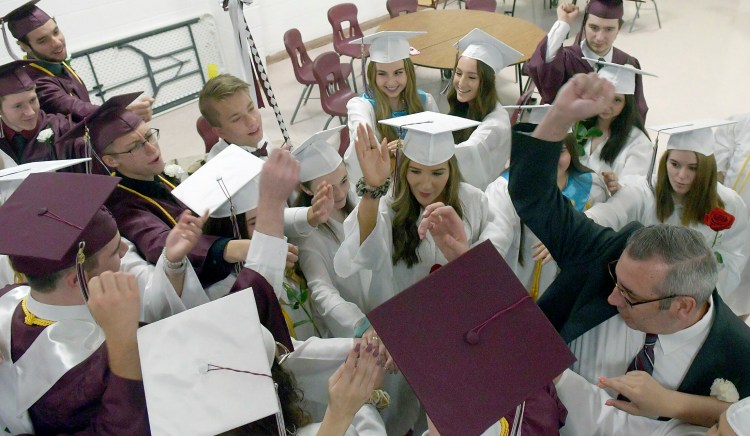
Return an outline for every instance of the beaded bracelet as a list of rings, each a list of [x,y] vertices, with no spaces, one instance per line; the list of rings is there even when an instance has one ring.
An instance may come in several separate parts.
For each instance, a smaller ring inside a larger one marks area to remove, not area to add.
[[[376,187],[371,187],[365,183],[364,176],[356,183],[356,191],[358,196],[363,197],[366,195],[372,199],[376,199],[386,195],[390,187],[391,181],[389,176],[383,184],[383,185]]]
[[[162,255],[164,259],[165,263],[166,270],[170,273],[175,274],[180,274],[185,272],[187,264],[187,259],[185,256],[180,262],[172,262],[167,258],[166,253],[166,248],[163,248]]]

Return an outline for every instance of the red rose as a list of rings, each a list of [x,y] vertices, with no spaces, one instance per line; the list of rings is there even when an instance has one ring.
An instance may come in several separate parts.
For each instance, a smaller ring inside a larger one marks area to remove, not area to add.
[[[436,271],[443,266],[440,264],[435,264],[430,268],[430,272],[429,273],[431,274]]]
[[[724,230],[731,228],[736,218],[733,215],[718,207],[716,207],[708,213],[704,215],[703,222],[708,226],[714,231],[718,232]]]

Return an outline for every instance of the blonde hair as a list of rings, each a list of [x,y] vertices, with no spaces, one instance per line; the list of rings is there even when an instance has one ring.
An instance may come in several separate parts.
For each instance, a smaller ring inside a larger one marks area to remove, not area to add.
[[[369,86],[368,94],[375,99],[375,115],[377,128],[383,138],[387,138],[388,142],[398,139],[398,133],[394,128],[377,122],[384,119],[392,118],[392,110],[388,101],[388,98],[383,91],[378,88],[376,84],[377,70],[377,63],[370,61],[367,67],[367,79]],[[417,91],[415,70],[412,60],[407,58],[403,60],[405,72],[407,76],[407,82],[405,88],[401,94],[401,98],[405,102],[407,112],[411,114],[424,111],[424,106]]]
[[[683,226],[695,223],[702,223],[704,215],[716,207],[724,207],[724,203],[718,195],[717,186],[717,167],[714,155],[707,156],[700,153],[695,153],[697,160],[696,174],[689,191],[683,198],[683,210],[680,221]],[[669,218],[675,209],[673,195],[674,191],[668,177],[667,168],[667,162],[671,150],[667,150],[662,157],[659,164],[657,182],[655,189],[656,209],[658,221],[663,222]]]
[[[229,74],[221,74],[209,80],[204,86],[200,92],[199,97],[199,109],[202,115],[212,127],[221,127],[218,110],[217,111],[212,103],[221,101],[234,95],[240,91],[246,92],[249,96],[249,85],[242,80]]]

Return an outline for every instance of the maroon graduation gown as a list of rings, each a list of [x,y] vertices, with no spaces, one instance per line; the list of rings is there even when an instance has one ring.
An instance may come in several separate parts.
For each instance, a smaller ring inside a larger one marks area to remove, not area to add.
[[[47,391],[28,411],[36,434],[119,435],[150,435],[147,413],[145,395],[142,381],[124,379],[112,373],[109,368],[106,345],[102,344],[91,356],[70,370]],[[26,325],[20,303],[13,315],[11,327],[11,359],[17,362],[46,327]],[[0,291],[1,296],[16,286],[8,286]],[[42,365],[46,362],[38,362]]]
[[[82,138],[75,138],[60,142],[57,139],[69,130],[74,124],[68,117],[57,114],[51,114],[40,111],[34,137],[26,143],[22,151],[5,133],[0,140],[0,149],[13,159],[19,165],[24,163],[53,160],[81,158],[86,157],[85,146]],[[48,128],[52,129],[53,135],[48,142],[37,141],[37,134]],[[107,169],[97,162],[92,162],[92,172],[100,174],[108,174]],[[65,170],[71,172],[85,172],[85,165],[79,165]]]
[[[529,61],[525,65],[525,71],[531,78],[539,91],[542,98],[542,103],[552,103],[559,89],[574,75],[580,73],[589,73],[594,71],[590,64],[582,58],[583,54],[580,46],[576,44],[569,46],[563,46],[556,54],[553,60],[549,63],[545,62],[547,50],[547,37],[545,36],[539,44]],[[642,79],[641,75],[636,75],[635,96],[639,111],[644,122],[648,111],[648,107],[643,92]],[[640,64],[637,59],[618,49],[613,47],[612,63],[624,65],[629,63],[640,70]]]
[[[74,121],[80,121],[87,115],[96,110],[98,106],[91,103],[88,91],[84,83],[70,73],[67,69],[63,68],[61,74],[55,74],[41,64],[34,63],[25,69],[36,85],[36,90],[42,108],[45,112],[71,115]]]
[[[169,188],[160,181],[148,182],[124,178],[109,198],[106,205],[115,217],[121,235],[135,244],[139,252],[148,262],[155,264],[161,254],[166,242],[167,235],[173,226],[164,211],[177,220],[181,213],[188,208],[171,195]],[[272,287],[260,274],[247,268],[243,268],[230,292],[253,287],[261,323],[273,334],[275,340],[282,343],[292,350],[291,339],[277,298]],[[212,260],[209,255],[212,245],[221,239],[227,238],[203,234],[188,258],[195,269],[203,286],[206,287],[225,278],[232,272],[234,265],[221,260]],[[150,198],[160,206],[163,210],[147,200],[122,188],[124,186],[133,189]]]
[[[548,436],[559,436],[559,430],[565,423],[568,413],[566,408],[558,397],[556,389],[553,383],[549,384],[537,390],[525,400],[525,405],[523,417],[521,422],[523,435]],[[504,416],[512,429],[514,421],[516,409],[515,408]]]

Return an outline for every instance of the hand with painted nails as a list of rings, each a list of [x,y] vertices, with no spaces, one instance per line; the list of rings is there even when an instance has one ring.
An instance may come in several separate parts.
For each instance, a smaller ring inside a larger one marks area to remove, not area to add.
[[[418,228],[418,234],[420,239],[424,239],[428,231],[432,236],[437,246],[449,262],[451,261],[470,249],[462,220],[451,206],[446,206],[442,203],[438,202],[430,205],[425,208],[421,222]]]

